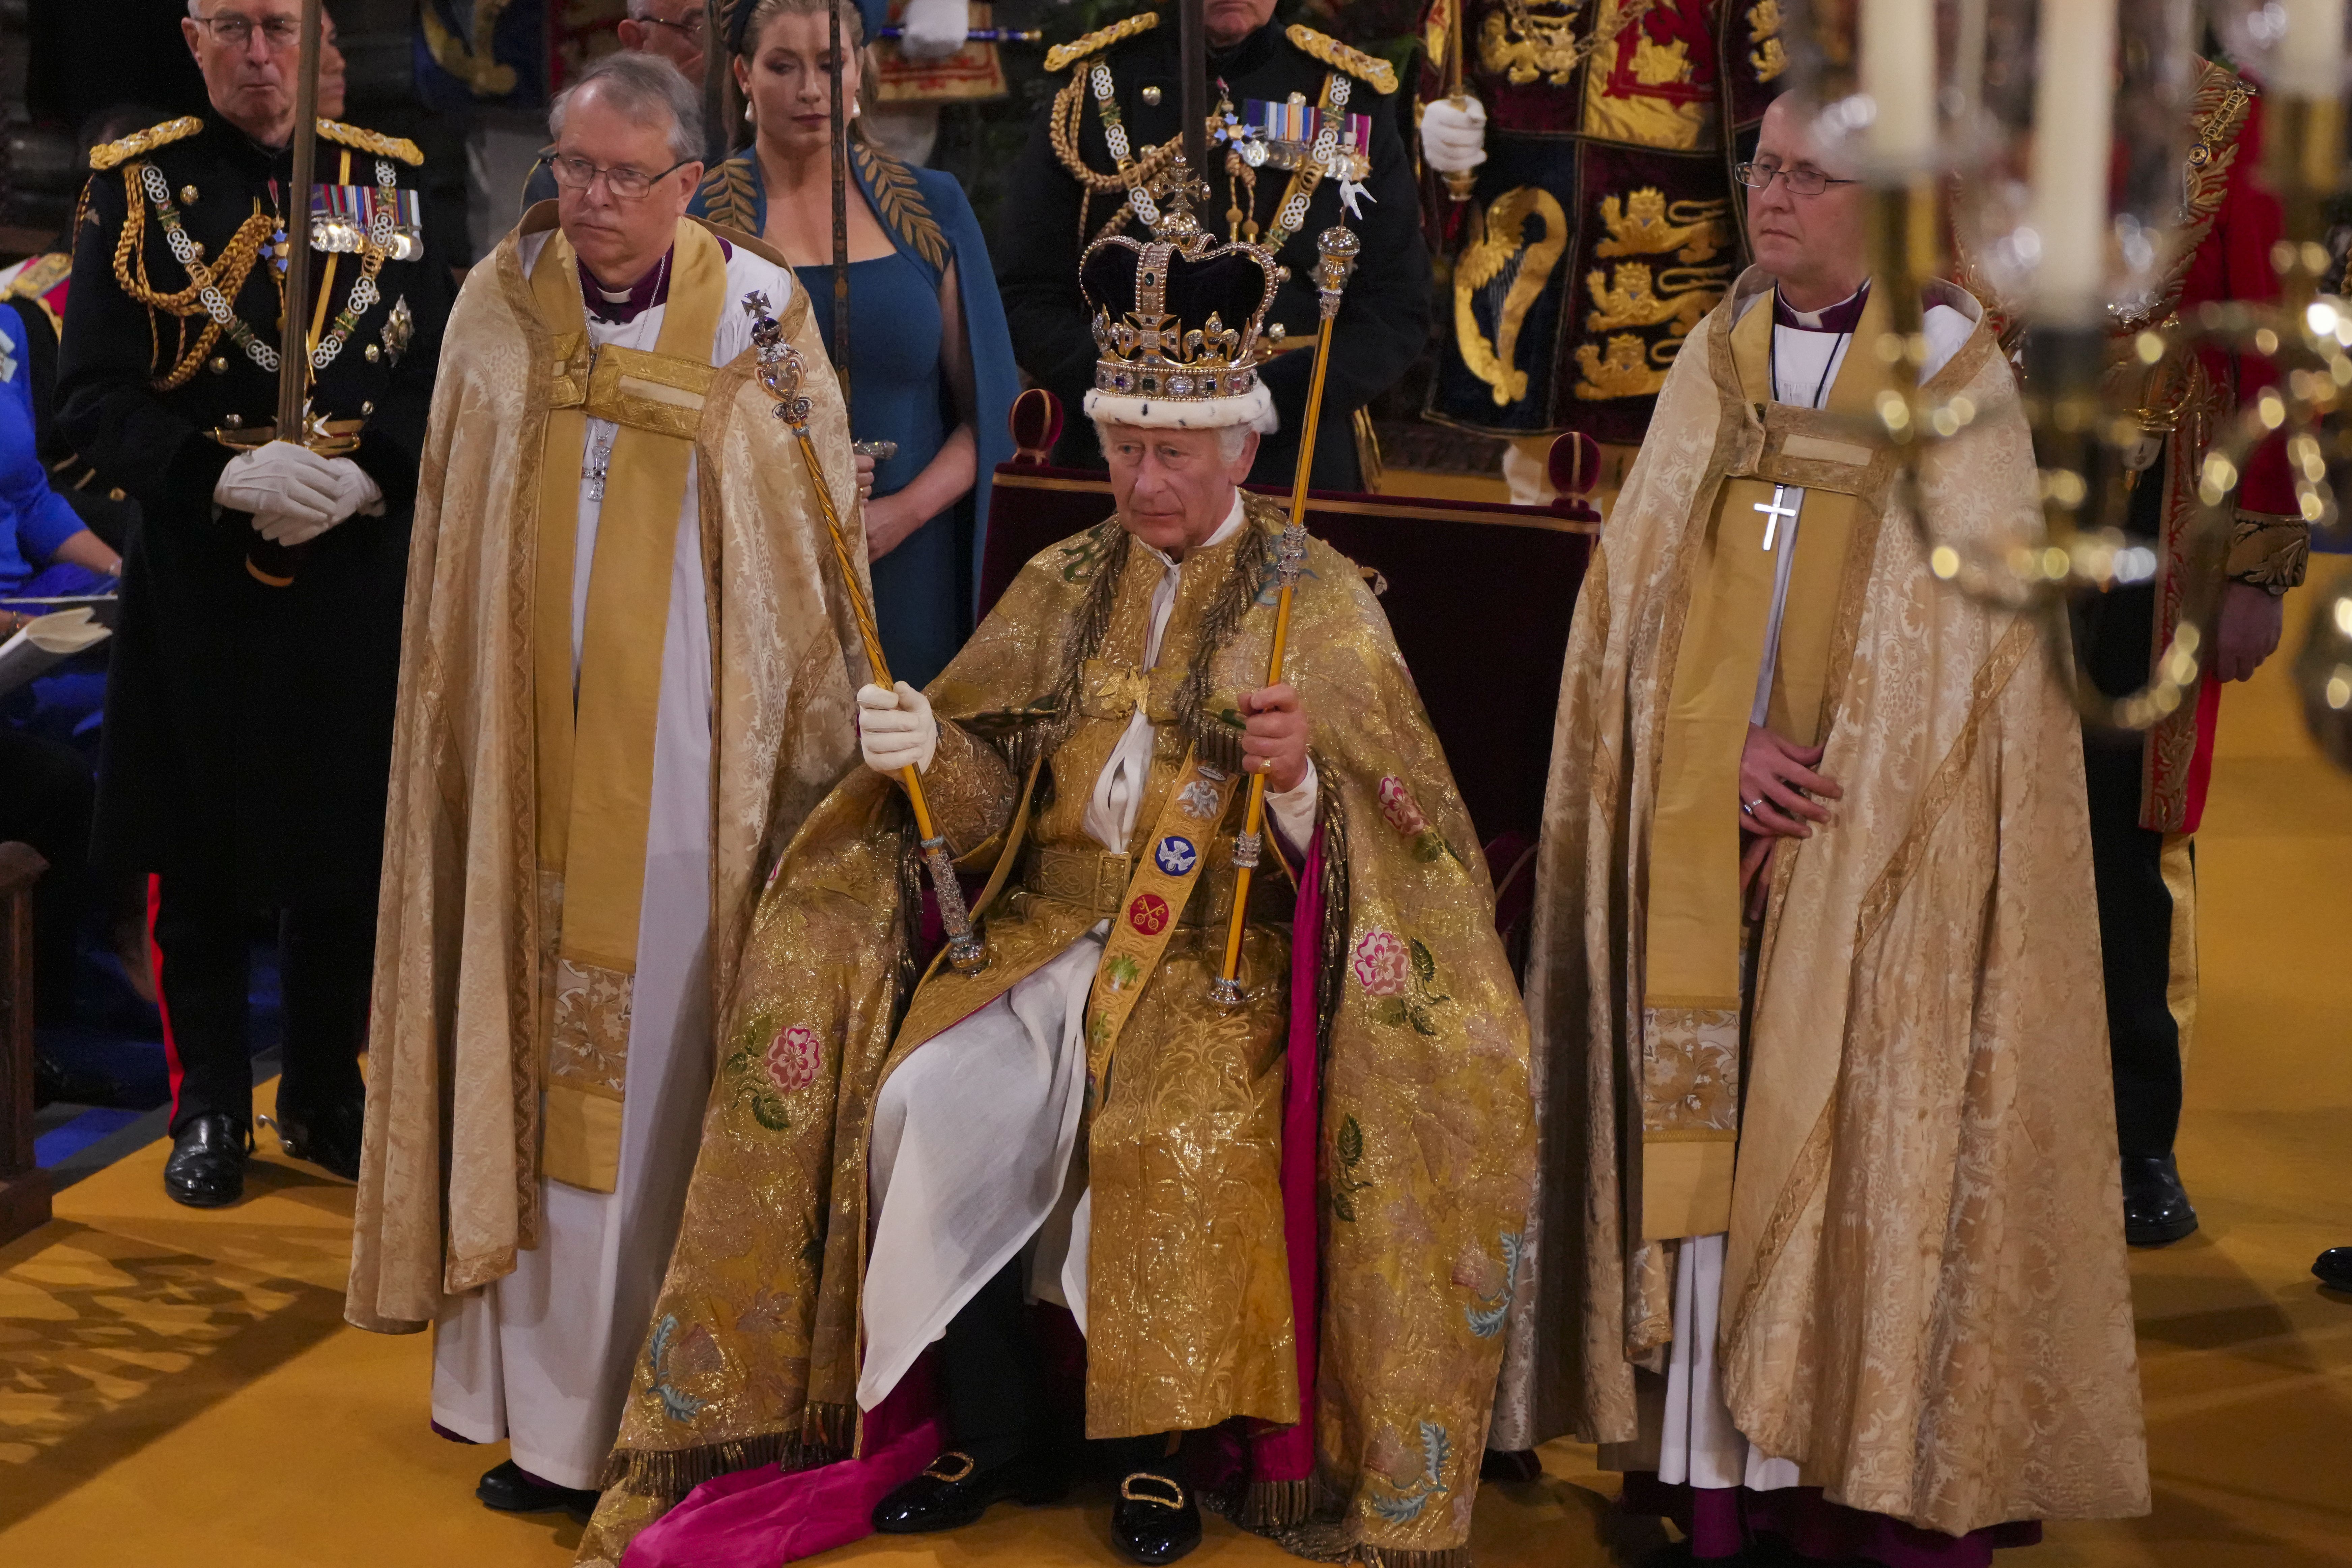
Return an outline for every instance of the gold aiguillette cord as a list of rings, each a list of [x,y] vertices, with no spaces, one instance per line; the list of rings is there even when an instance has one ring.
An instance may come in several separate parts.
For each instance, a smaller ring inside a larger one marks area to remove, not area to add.
[[[1342,293],[1360,251],[1361,240],[1340,224],[1320,233],[1316,277],[1318,290],[1319,321],[1313,371],[1295,475],[1289,519],[1276,549],[1279,591],[1265,685],[1273,686],[1282,679],[1295,589],[1305,558],[1307,500],[1327,376],[1334,321]],[[1266,774],[1260,771],[1250,777],[1244,829],[1235,840],[1233,904],[1220,977],[1211,983],[1211,997],[1223,1005],[1238,1005],[1244,997],[1238,976],[1251,880],[1263,848]]]
[[[856,565],[808,427],[813,405],[800,388],[805,369],[801,354],[788,343],[764,294],[754,290],[742,300],[742,308],[753,320],[752,339],[759,354],[759,380],[776,400],[775,416],[788,425],[798,442],[812,481],[876,683],[887,689],[894,686],[867,602],[856,574]],[[987,948],[975,934],[944,837],[935,829],[916,767],[909,763],[898,774],[910,805],[948,941],[948,961],[960,973],[975,974],[989,965]]]

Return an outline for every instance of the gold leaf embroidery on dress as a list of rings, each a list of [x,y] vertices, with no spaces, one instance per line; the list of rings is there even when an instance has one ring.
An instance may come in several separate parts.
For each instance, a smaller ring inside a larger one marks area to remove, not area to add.
[[[1482,215],[1473,206],[1469,239],[1454,267],[1454,289],[1457,345],[1466,366],[1491,387],[1494,402],[1501,406],[1520,401],[1528,395],[1528,374],[1515,364],[1517,341],[1527,316],[1559,263],[1570,237],[1567,216],[1557,199],[1540,187],[1521,186],[1504,193]],[[1496,284],[1501,286],[1502,299],[1496,336],[1491,344],[1482,330],[1473,305],[1483,292],[1491,305]],[[1531,218],[1542,221],[1542,234],[1530,245],[1526,229]]]
[[[1727,201],[1668,201],[1661,189],[1645,187],[1599,203],[1599,216],[1609,236],[1593,247],[1596,258],[1671,255],[1683,265],[1659,268],[1647,261],[1621,261],[1607,273],[1596,268],[1585,279],[1593,306],[1583,321],[1590,339],[1574,352],[1583,374],[1574,390],[1585,401],[1654,395],[1664,384],[1664,375],[1689,333],[1720,299],[1733,271],[1732,264],[1713,262],[1729,244]],[[1654,337],[1624,329],[1664,328]]]
[[[1749,26],[1751,47],[1748,59],[1759,83],[1774,80],[1785,70],[1788,62],[1780,33],[1783,22],[1780,0],[1759,0],[1745,13]]]
[[[1738,1009],[1670,1006],[1645,1009],[1643,1095],[1645,1131],[1737,1131],[1738,1124],[1738,1067],[1739,1019]]]

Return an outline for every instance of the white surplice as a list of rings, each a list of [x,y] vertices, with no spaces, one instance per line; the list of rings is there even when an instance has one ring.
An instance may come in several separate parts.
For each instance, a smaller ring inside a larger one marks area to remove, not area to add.
[[[1754,1449],[1733,1425],[1724,1397],[1716,1354],[1726,1233],[1682,1238],[1677,1249],[1673,1340],[1668,1361],[1658,1472],[1661,1481],[1716,1489],[1743,1486],[1757,1491],[1799,1485],[1797,1464]],[[1776,323],[1774,330],[1775,402],[1821,408],[1852,343],[1852,334],[1821,330],[1819,313],[1797,312],[1801,326]],[[1775,534],[1776,578],[1750,723],[1765,723],[1790,586],[1804,491],[1791,489],[1786,504],[1799,508],[1799,516],[1781,518]],[[1950,306],[1934,305],[1926,311],[1922,329],[1929,345],[1921,381],[1939,372],[1965,342],[1975,324]],[[1748,309],[1773,309],[1773,294],[1755,295]]]
[[[694,463],[689,460],[669,579],[616,1191],[604,1194],[543,1179],[541,1244],[520,1254],[512,1275],[457,1300],[436,1325],[433,1411],[436,1423],[478,1443],[510,1439],[513,1462],[548,1481],[582,1489],[598,1486],[679,1224],[710,1083],[714,1053],[708,964],[711,896],[713,672]],[[727,298],[711,346],[711,363],[723,365],[749,346],[751,321],[732,302],[757,289],[781,312],[794,285],[788,272],[737,248],[727,262]],[[602,504],[600,485],[583,473],[572,599],[573,674],[577,680]],[[648,351],[656,348],[666,304],[617,325],[588,317],[591,342]],[[587,421],[586,462],[592,469],[618,431],[610,421]],[[529,272],[549,236],[524,239],[520,260]]]
[[[1085,1332],[1088,1194],[1066,1189],[1084,1098],[1084,1014],[1108,924],[1105,921],[987,1006],[943,1032],[892,1073],[877,1099],[868,1163],[870,1203],[877,1218],[863,1294],[866,1352],[856,1396],[863,1408],[874,1408],[986,1282],[1036,1237],[1029,1278],[1032,1295],[1067,1306]],[[1108,852],[1120,853],[1130,844],[1155,746],[1155,727],[1139,706],[1097,781],[1084,820],[1085,831]],[[1311,763],[1297,787],[1265,797],[1269,817],[1288,844],[1302,846],[1311,837],[1318,784]],[[1153,596],[1143,664],[1155,665],[1178,593],[1180,565],[1138,539],[1165,567]],[[1222,544],[1244,524],[1238,492],[1226,519],[1201,548]]]

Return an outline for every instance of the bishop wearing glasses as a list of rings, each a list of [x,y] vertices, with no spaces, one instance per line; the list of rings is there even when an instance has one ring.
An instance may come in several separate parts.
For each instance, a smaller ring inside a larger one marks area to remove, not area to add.
[[[712,1016],[732,979],[760,878],[803,817],[856,759],[850,619],[810,467],[753,374],[752,312],[777,317],[805,362],[817,453],[860,568],[856,472],[838,391],[793,272],[756,241],[684,216],[701,171],[698,94],[666,59],[628,52],[601,60],[554,102],[556,201],[535,207],[469,277],[454,310],[418,479],[372,1014],[370,1091],[346,1316],[383,1332],[436,1329],[432,1416],[447,1436],[512,1446],[478,1490],[493,1509],[535,1510],[593,1502],[677,1228],[711,1077]]]
[[[1931,283],[1924,302],[1924,394],[1977,415],[1954,438],[1925,447],[1911,491],[1873,413],[1897,384],[1886,355],[1894,302],[1866,274],[1863,189],[1811,142],[1808,113],[1786,98],[1770,106],[1745,182],[1756,260],[1677,357],[1577,607],[1554,745],[1528,997],[1542,1063],[1544,1157],[1531,1287],[1512,1319],[1501,1395],[1532,1409],[1537,1440],[1572,1431],[1625,1475],[1629,1507],[1678,1517],[1702,1560],[1776,1533],[1806,1557],[1981,1565],[1996,1547],[2038,1540],[2039,1520],[2139,1514],[2149,1503],[2095,948],[2081,741],[2043,619],[1988,606],[1944,582],[1912,513],[1963,554],[2037,525],[2036,465],[2011,371],[1978,304],[1956,288]]]

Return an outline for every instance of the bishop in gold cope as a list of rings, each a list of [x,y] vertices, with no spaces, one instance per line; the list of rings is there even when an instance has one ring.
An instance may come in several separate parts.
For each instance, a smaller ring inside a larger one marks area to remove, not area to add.
[[[1134,1560],[1172,1562],[1201,1539],[1185,1436],[1230,1424],[1247,1458],[1240,1517],[1269,1531],[1323,1515],[1335,1539],[1390,1564],[1452,1564],[1465,1547],[1532,1157],[1524,1026],[1475,834],[1384,619],[1354,565],[1310,538],[1294,587],[1283,681],[1269,686],[1284,510],[1238,489],[1275,415],[1256,370],[1277,261],[1259,246],[1210,243],[1179,205],[1150,242],[1117,236],[1090,247],[1081,276],[1098,347],[1087,411],[1110,458],[1116,514],[1033,559],[955,661],[927,689],[860,691],[865,767],[812,816],[763,897],[732,1006],[685,1223],[585,1558],[696,1562],[698,1517],[743,1521],[744,1489],[660,1517],[702,1479],[781,1458],[789,1473],[842,1458],[896,1419],[909,1367],[936,1341],[950,1451],[914,1456],[872,1516],[884,1531],[950,1530],[1003,1500],[1058,1496],[1071,1447],[1048,1411],[1024,1298],[1064,1304],[1085,1338],[1085,1430],[1118,1486],[1112,1535]],[[967,873],[992,962],[974,974],[921,961],[907,770]],[[1245,899],[1235,1002],[1218,1001],[1248,780],[1265,778],[1269,825]],[[801,1477],[759,1482],[791,1518]]]
[[[1902,1524],[1950,1536],[1956,1563],[2038,1537],[2039,1519],[2134,1515],[2149,1502],[2095,945],[2078,941],[2094,907],[2078,723],[2055,679],[2047,620],[1990,608],[1939,583],[1903,494],[1916,493],[1935,536],[1969,551],[2037,524],[2035,461],[2009,367],[1974,300],[1939,283],[1924,299],[1925,394],[1975,405],[1975,423],[1924,452],[1909,493],[1872,411],[1892,391],[1890,300],[1864,273],[1862,187],[1813,147],[1805,113],[1785,98],[1767,111],[1754,161],[1740,169],[1758,259],[1679,354],[1583,589],[1570,642],[1541,845],[1528,1005],[1549,1057],[1546,1147],[1567,1152],[1541,1173],[1535,1288],[1514,1316],[1501,1396],[1544,1438],[1568,1432],[1597,1443],[1636,1508],[1678,1516],[1701,1557],[1727,1555],[1759,1530],[1870,1554]]]

